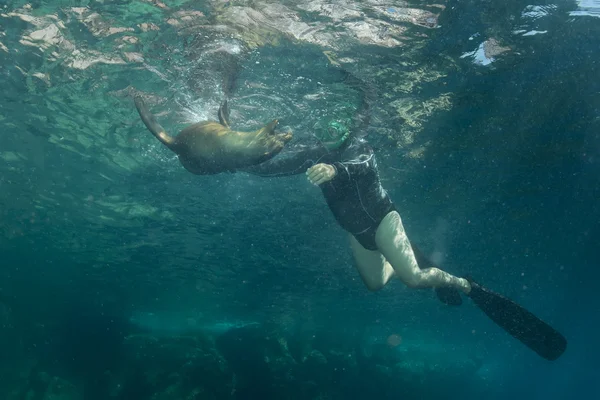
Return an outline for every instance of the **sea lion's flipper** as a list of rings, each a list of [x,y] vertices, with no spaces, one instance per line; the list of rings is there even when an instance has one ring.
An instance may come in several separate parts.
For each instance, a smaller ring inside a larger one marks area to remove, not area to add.
[[[219,108],[218,113],[219,120],[220,124],[228,128],[230,128],[229,121],[230,109],[229,111],[227,99],[226,101],[225,99],[224,101]]]
[[[564,336],[552,327],[518,304],[507,298],[496,293],[474,281],[471,277],[466,276],[472,288],[468,295],[478,307],[494,322],[508,333],[545,359],[552,361],[560,357],[566,349],[567,341]]]
[[[140,95],[136,95],[134,99],[135,104],[139,114],[142,120],[146,126],[155,137],[164,144],[168,147],[171,148],[174,142],[174,138],[168,135],[163,127],[157,122],[155,118],[150,112],[145,103]]]
[[[278,123],[278,120],[276,119],[272,121],[263,128],[264,133],[268,134],[269,135],[274,135],[275,133],[275,129]]]

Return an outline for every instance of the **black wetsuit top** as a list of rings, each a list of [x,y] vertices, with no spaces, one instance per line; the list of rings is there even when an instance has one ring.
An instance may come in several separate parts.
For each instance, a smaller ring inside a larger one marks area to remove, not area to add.
[[[293,175],[303,173],[312,166],[319,163],[325,163],[333,165],[337,171],[335,177],[330,181],[320,185],[328,205],[341,227],[353,235],[364,248],[371,250],[377,250],[375,239],[375,233],[381,221],[387,214],[395,209],[394,205],[387,193],[383,188],[380,181],[375,156],[372,149],[364,139],[356,138],[350,140],[348,144],[338,150],[330,151],[320,145],[310,146],[298,145],[287,148],[274,158],[266,162],[244,170],[246,172],[265,177],[276,177]]]

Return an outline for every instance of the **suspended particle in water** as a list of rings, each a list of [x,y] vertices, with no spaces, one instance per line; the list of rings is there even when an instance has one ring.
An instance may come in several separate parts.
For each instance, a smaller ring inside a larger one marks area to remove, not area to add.
[[[392,335],[388,336],[387,341],[388,346],[392,347],[396,347],[401,344],[402,340],[400,336],[397,334],[390,334]]]

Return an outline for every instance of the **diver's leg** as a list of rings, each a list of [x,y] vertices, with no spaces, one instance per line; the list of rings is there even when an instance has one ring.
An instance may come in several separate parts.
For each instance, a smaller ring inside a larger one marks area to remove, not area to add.
[[[447,286],[454,287],[466,293],[470,290],[470,286],[467,280],[452,275],[435,267],[420,269],[416,260],[409,240],[404,229],[400,216],[395,210],[386,215],[378,227],[375,238],[378,248],[392,266],[396,274],[403,283],[412,288],[441,287]]]
[[[356,266],[360,276],[367,288],[372,291],[376,291],[384,287],[394,274],[394,270],[379,251],[372,251],[364,248],[353,235],[350,235],[350,239],[352,251]]]

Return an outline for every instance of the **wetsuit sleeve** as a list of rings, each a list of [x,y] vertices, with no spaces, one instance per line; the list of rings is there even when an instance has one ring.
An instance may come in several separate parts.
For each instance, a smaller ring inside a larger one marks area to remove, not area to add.
[[[282,152],[278,155],[270,160],[254,166],[243,169],[242,171],[255,175],[266,177],[281,177],[295,175],[305,173],[307,169],[327,158],[332,154],[323,146],[318,144],[313,146],[303,145],[297,145],[288,150]]]
[[[360,152],[351,160],[339,162],[335,162],[332,164],[336,170],[336,175],[332,181],[336,185],[344,185],[367,175],[376,168],[376,163],[373,151],[370,146],[364,145],[359,148]]]

